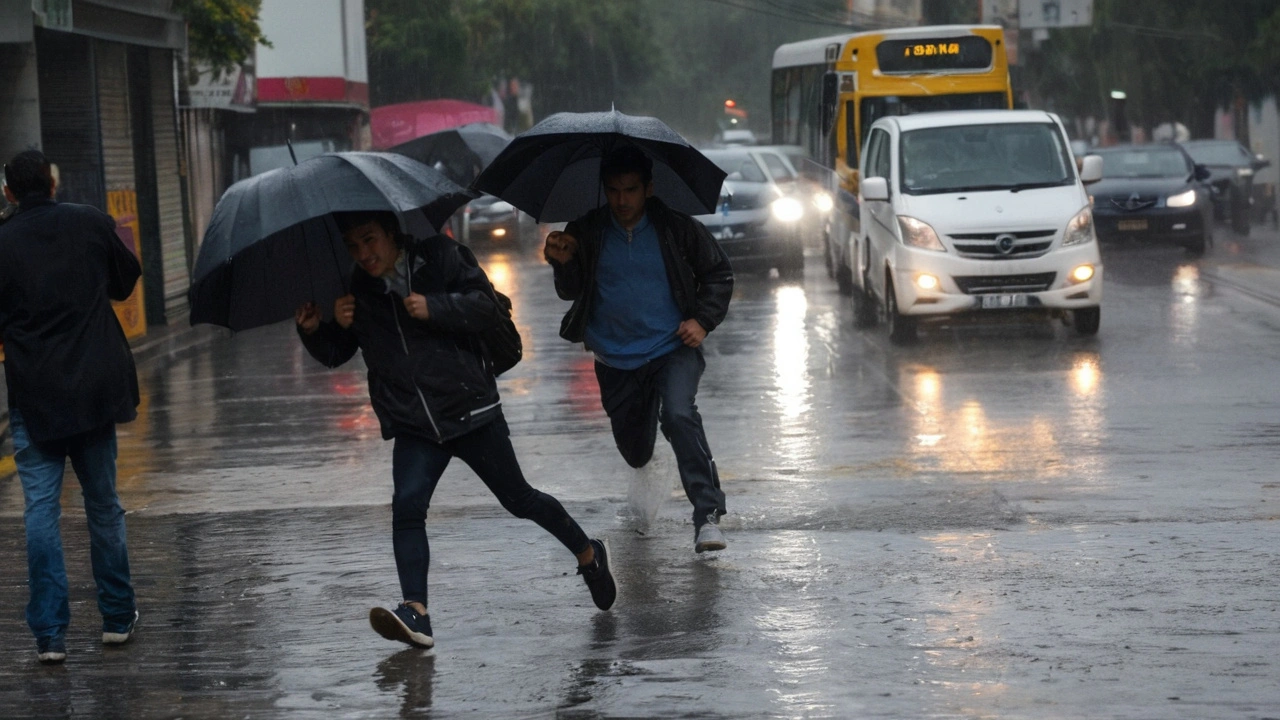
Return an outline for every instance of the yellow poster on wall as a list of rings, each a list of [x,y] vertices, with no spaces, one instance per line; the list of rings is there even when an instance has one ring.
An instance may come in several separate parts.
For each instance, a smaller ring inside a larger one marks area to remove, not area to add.
[[[135,253],[141,263],[140,235],[137,211],[137,199],[135,190],[120,190],[107,192],[108,213],[116,220],[116,231],[121,241]],[[140,279],[133,292],[125,301],[113,302],[114,310],[127,338],[132,339],[146,334],[146,325],[143,298],[143,284]]]

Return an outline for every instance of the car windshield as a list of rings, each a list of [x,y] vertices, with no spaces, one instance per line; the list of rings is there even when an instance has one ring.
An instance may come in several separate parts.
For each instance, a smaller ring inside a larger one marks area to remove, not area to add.
[[[1103,158],[1103,178],[1155,178],[1178,177],[1184,178],[1191,174],[1192,170],[1185,156],[1175,148],[1167,147],[1151,147],[1147,148],[1130,148],[1114,150],[1099,150],[1095,153]]]
[[[970,125],[919,129],[902,133],[901,141],[901,183],[903,192],[914,195],[981,190],[1016,190],[1071,184],[1074,180],[1069,151],[1056,127],[1049,123],[1000,123],[988,125]]]
[[[1251,158],[1245,153],[1239,144],[1231,142],[1227,143],[1184,144],[1184,147],[1196,163],[1208,165],[1248,165]]]
[[[728,175],[727,179],[761,183],[767,182],[767,178],[760,167],[748,152],[742,151],[706,151],[705,155]]]

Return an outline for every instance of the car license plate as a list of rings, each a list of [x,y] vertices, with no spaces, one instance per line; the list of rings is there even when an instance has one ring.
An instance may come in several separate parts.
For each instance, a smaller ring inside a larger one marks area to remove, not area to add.
[[[1148,219],[1133,219],[1119,220],[1117,226],[1118,230],[1123,231],[1144,231],[1148,229]]]
[[[1028,307],[1028,296],[1024,294],[988,294],[981,296],[981,308],[986,309],[1019,308]]]

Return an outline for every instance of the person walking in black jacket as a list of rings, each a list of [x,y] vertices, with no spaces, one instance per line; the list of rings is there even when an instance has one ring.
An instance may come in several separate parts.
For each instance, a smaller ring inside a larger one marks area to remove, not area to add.
[[[373,608],[369,622],[381,636],[420,647],[434,646],[428,611],[427,584],[429,553],[425,521],[432,493],[452,457],[465,461],[511,514],[537,522],[576,555],[581,573],[598,608],[608,610],[617,596],[605,542],[589,538],[555,498],[530,487],[523,475],[512,447],[488,353],[479,333],[496,325],[502,316],[488,279],[468,249],[441,234],[421,240],[398,234],[396,217],[390,213],[334,213],[346,246],[355,263],[349,294],[335,301],[333,320],[322,322],[318,306],[306,304],[294,316],[304,345],[311,355],[331,369],[347,362],[359,349],[367,366],[370,399],[385,439],[393,440],[393,548],[403,599],[396,609]]]
[[[65,463],[69,457],[83,491],[99,610],[103,618],[103,643],[113,645],[129,641],[138,618],[126,544],[125,515],[116,492],[116,424],[134,420],[140,394],[131,349],[109,301],[127,299],[141,274],[140,262],[116,235],[114,219],[93,207],[54,201],[55,183],[48,160],[38,151],[26,151],[5,165],[5,197],[20,210],[0,227],[0,338],[3,342],[11,434],[25,501],[24,513],[30,596],[25,618],[36,639],[39,661],[58,664],[66,659],[65,635],[70,621],[67,578],[59,525]]]
[[[553,268],[557,295],[573,303],[562,321],[560,335],[568,341],[584,343],[594,354],[602,404],[609,417],[618,449],[631,467],[642,468],[652,458],[659,423],[675,454],[682,483],[693,508],[696,553],[725,549],[726,543],[717,521],[727,510],[716,467],[694,400],[705,363],[701,347],[706,335],[721,323],[727,312],[734,280],[728,257],[702,224],[689,216],[671,209],[653,195],[652,162],[640,149],[626,144],[602,158],[600,173],[607,204],[568,224],[565,230],[548,234],[544,255]]]

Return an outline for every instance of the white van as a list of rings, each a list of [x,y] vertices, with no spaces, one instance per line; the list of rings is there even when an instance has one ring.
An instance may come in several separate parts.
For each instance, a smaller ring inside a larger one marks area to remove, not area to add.
[[[1102,161],[1097,155],[1083,158],[1079,171],[1060,120],[1051,113],[1028,110],[942,112],[880,118],[872,125],[863,150],[860,178],[861,229],[851,248],[855,324],[867,328],[883,316],[895,343],[913,340],[919,320],[974,312],[1043,311],[1068,319],[1080,334],[1094,335],[1099,329],[1102,280],[1102,267],[1085,183],[1101,179]]]

